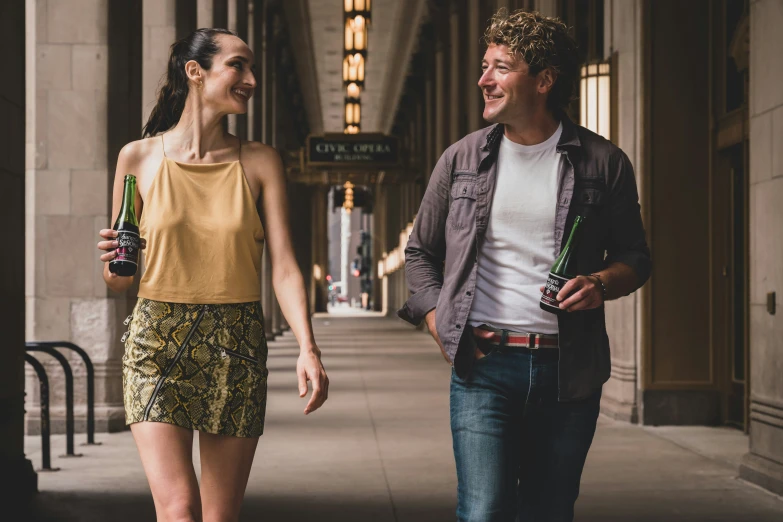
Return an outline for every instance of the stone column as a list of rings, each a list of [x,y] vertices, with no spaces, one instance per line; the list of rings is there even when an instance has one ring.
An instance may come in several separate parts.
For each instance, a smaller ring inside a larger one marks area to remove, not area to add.
[[[28,162],[26,176],[27,265],[26,270],[26,340],[72,341],[86,350],[92,358],[96,372],[96,431],[110,431],[124,429],[124,411],[122,406],[121,359],[123,348],[119,341],[124,329],[122,321],[127,310],[125,296],[110,295],[102,278],[103,265],[97,256],[98,231],[110,223],[109,186],[115,175],[108,168],[107,124],[108,68],[108,2],[81,2],[77,0],[65,0],[58,2],[29,2],[28,7],[36,12],[35,47],[27,83],[35,116],[28,127]],[[50,374],[52,431],[64,431],[64,403],[61,370],[52,364]],[[72,357],[75,378],[77,430],[85,428],[85,385],[83,365],[78,357]],[[38,428],[36,378],[30,377],[27,382],[35,406],[28,409],[28,428],[34,433]]]
[[[227,14],[228,24],[227,28],[232,31],[237,32],[238,12],[237,0],[227,0]],[[238,135],[237,122],[238,115],[234,114],[230,114],[226,117],[227,121],[227,129],[230,134]]]
[[[541,14],[546,16],[553,17],[558,16],[558,6],[557,8],[558,0],[536,0],[535,3],[536,10],[540,12]]]
[[[165,79],[171,43],[176,41],[176,0],[143,0],[143,55],[142,78],[142,120],[145,124],[156,103],[158,90]],[[78,13],[77,9],[74,14]]]
[[[783,145],[783,92],[779,87],[783,77],[783,34],[780,30],[783,19],[783,5],[777,0],[759,0],[750,4],[750,223],[750,305],[749,330],[750,368],[750,451],[744,456],[740,471],[741,477],[764,487],[779,495],[783,495],[783,380],[779,369],[783,366],[783,312],[780,308],[783,294],[783,265],[779,254],[783,249]]]
[[[274,59],[273,47],[271,40],[273,30],[268,1],[254,3],[254,8],[256,19],[255,24],[257,39],[257,48],[256,55],[261,57],[256,113],[261,141],[266,144],[271,144],[273,131],[272,102]],[[274,291],[272,287],[272,272],[268,248],[265,248],[262,269],[262,303],[267,339],[274,339],[272,320],[272,312],[274,305]]]
[[[454,2],[450,7],[449,18],[449,38],[450,42],[449,71],[450,75],[449,84],[449,144],[457,142],[462,136],[461,117],[465,112],[465,107],[460,95],[462,80],[466,72],[461,55],[461,41],[464,37],[460,27],[460,15],[461,6]]]
[[[617,70],[612,73],[617,75],[617,99],[618,145],[629,157],[634,166],[643,207],[645,206],[643,195],[645,170],[641,145],[643,136],[642,104],[644,96],[642,76],[643,60],[642,0],[627,1],[606,1],[605,6],[605,31],[615,39],[605,46],[607,54],[612,47],[617,54]],[[645,286],[630,296],[606,303],[606,324],[612,350],[612,362],[611,377],[605,385],[602,400],[602,412],[614,418],[636,423],[640,416],[636,390],[642,385],[637,377],[640,370],[639,364],[642,340],[641,321],[636,320],[644,301],[640,296],[647,291]]]
[[[475,68],[469,67],[467,69],[468,73],[464,75],[467,109],[467,133],[473,132],[481,128],[483,104],[481,101],[481,92],[477,84],[479,71],[474,73]],[[480,64],[483,45],[479,42],[481,26],[483,22],[480,18],[479,0],[468,0],[467,25],[467,40],[468,44],[467,57],[467,64]]]
[[[197,0],[197,24],[198,28],[208,28],[213,27],[213,16],[214,0]]]
[[[425,101],[424,105],[425,117],[424,127],[425,131],[425,136],[423,145],[424,153],[424,176],[425,184],[428,184],[436,159],[435,144],[435,112],[433,108],[434,86],[433,75],[431,71],[427,71],[424,87],[424,95]]]
[[[272,323],[273,294],[271,272],[271,263],[268,249],[265,245],[262,261],[262,274],[261,276],[262,296],[261,300],[264,318],[264,326],[267,340],[274,340],[275,336],[273,332]]]
[[[249,19],[249,11],[248,0],[229,0],[228,7],[228,12],[229,28],[237,33],[238,37],[248,43]],[[243,139],[248,139],[248,114],[239,114],[237,115],[229,115],[228,120],[228,124],[229,132],[238,136]]]
[[[254,2],[248,2],[247,44],[255,55],[257,47],[257,35],[256,37],[257,26],[256,17],[263,15],[257,12],[257,8]],[[256,106],[255,99],[258,95],[260,86],[260,74],[257,69],[255,73],[257,86],[254,96],[249,105],[247,116],[247,139],[250,141],[257,141],[256,124]]]
[[[280,87],[280,75],[278,75],[278,49],[282,42],[282,36],[280,32],[280,17],[276,10],[269,13],[270,29],[268,34],[271,39],[272,44],[269,55],[269,90],[268,94],[269,104],[270,129],[269,144],[273,147],[278,148],[278,135],[280,127],[278,108],[278,94]],[[276,295],[273,294],[272,321],[273,333],[277,336],[282,333],[280,320],[282,315]]]
[[[272,318],[272,331],[275,336],[278,336],[282,334],[281,320],[282,316],[282,312],[277,299],[276,294],[273,299]]]
[[[28,67],[35,52],[36,18],[32,0],[12,0],[0,4],[0,55],[7,75],[0,85],[0,113],[4,115],[0,120],[0,183],[4,189],[0,191],[0,206],[4,228],[5,255],[0,258],[0,286],[4,289],[0,317],[0,330],[3,334],[0,344],[0,449],[0,497],[9,512],[21,512],[19,506],[24,505],[37,490],[37,476],[24,453],[25,377],[24,345],[25,303],[25,150],[33,151],[29,133],[24,144],[25,112],[29,121],[34,121],[35,90],[25,89],[25,77],[35,73]]]
[[[236,32],[237,30],[237,0],[227,0],[227,21],[228,19],[227,29]],[[226,116],[227,130],[230,134],[237,135],[237,119],[238,115],[234,114],[230,114]]]
[[[373,223],[372,228],[372,254],[373,264],[372,268],[373,278],[373,293],[372,298],[374,311],[381,311],[383,306],[383,277],[379,276],[378,267],[379,261],[381,261],[385,252],[385,242],[386,230],[384,224],[384,213],[386,198],[385,190],[383,185],[376,185],[374,192],[374,201],[372,219]]]
[[[448,95],[448,89],[446,85],[446,65],[445,46],[442,31],[436,30],[435,41],[435,72],[434,87],[435,107],[434,124],[435,128],[434,132],[435,140],[435,162],[447,147],[446,138],[447,140],[447,116],[446,111]]]

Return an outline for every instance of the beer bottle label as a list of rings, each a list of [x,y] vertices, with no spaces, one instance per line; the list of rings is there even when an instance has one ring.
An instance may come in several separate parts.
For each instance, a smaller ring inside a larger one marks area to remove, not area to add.
[[[550,271],[541,299],[541,305],[547,305],[554,308],[559,308],[559,303],[556,298],[558,294],[563,287],[571,278],[564,277],[560,275],[552,274]]]
[[[122,230],[118,232],[117,240],[119,245],[116,251],[117,255],[113,261],[122,261],[136,265],[138,261],[138,255],[140,248],[140,237],[138,233],[127,230]]]

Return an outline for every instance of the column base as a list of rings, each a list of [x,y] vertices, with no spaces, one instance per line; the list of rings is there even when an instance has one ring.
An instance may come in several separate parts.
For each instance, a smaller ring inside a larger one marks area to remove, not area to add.
[[[125,412],[123,406],[113,406],[109,407],[95,407],[95,433],[110,433],[123,431],[127,429],[125,421]],[[55,410],[50,410],[50,434],[66,434],[66,418],[64,409],[60,408]],[[40,435],[40,412],[38,407],[28,409],[25,420],[25,435]],[[87,424],[86,412],[75,412],[74,419],[74,425],[75,433],[86,434]]]
[[[778,495],[783,495],[783,464],[768,459],[749,452],[743,456],[739,471],[740,478],[757,485]]]
[[[625,403],[617,401],[603,394],[601,401],[601,413],[615,420],[636,424],[638,421],[638,410],[635,403]]]
[[[24,512],[29,506],[30,501],[37,492],[37,475],[33,468],[32,462],[24,457],[16,459],[0,459],[0,500],[3,504],[3,508],[4,512],[15,513]],[[11,506],[19,506],[23,509],[17,510],[9,507],[9,501]]]

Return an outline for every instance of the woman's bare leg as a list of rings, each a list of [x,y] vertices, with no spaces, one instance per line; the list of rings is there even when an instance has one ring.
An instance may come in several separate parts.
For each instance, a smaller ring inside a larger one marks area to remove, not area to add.
[[[193,431],[170,424],[155,422],[132,423],[131,428],[152,493],[158,522],[202,522],[200,493],[192,459]]]
[[[235,522],[239,520],[239,514],[255,452],[259,438],[244,438],[199,432],[199,442],[201,462],[201,499],[204,522]]]

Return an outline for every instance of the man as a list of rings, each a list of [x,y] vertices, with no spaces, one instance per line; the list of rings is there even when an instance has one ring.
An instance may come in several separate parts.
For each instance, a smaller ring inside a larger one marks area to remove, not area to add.
[[[412,295],[398,314],[415,325],[424,320],[446,358],[454,364],[451,385],[451,421],[458,480],[458,521],[571,521],[584,463],[596,428],[602,385],[610,376],[610,357],[603,302],[633,293],[649,278],[651,264],[640,213],[634,174],[627,156],[609,141],[571,122],[565,114],[579,71],[576,46],[561,21],[531,13],[499,11],[484,35],[487,47],[478,84],[484,94],[484,118],[495,125],[471,134],[447,149],[434,169],[406,249],[406,276]],[[543,285],[577,215],[587,216],[579,232],[576,269],[580,275],[568,282],[557,295],[561,312],[557,316],[538,307]]]

